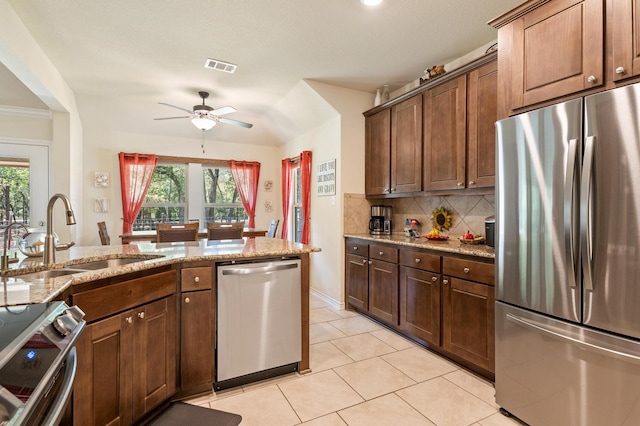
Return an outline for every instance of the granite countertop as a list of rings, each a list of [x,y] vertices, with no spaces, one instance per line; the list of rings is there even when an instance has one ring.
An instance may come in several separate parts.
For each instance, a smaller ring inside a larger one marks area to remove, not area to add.
[[[432,241],[422,237],[418,238],[407,237],[402,233],[393,233],[389,235],[372,235],[365,232],[360,234],[345,234],[344,237],[361,239],[376,242],[382,242],[395,244],[410,247],[419,248],[466,255],[494,259],[495,257],[495,252],[494,248],[483,244],[463,244],[453,237],[444,241]]]
[[[9,271],[0,273],[0,306],[8,306],[47,302],[52,300],[70,286],[83,283],[176,263],[206,260],[210,261],[246,259],[261,257],[277,257],[322,251],[318,248],[275,238],[257,237],[238,240],[209,241],[205,239],[196,242],[158,243],[143,242],[124,245],[96,246],[73,246],[68,250],[56,252],[56,263],[47,267],[43,265],[42,258],[25,257],[21,255],[19,262],[10,265]],[[115,258],[139,258],[140,262],[130,263],[102,269],[83,271],[74,274],[45,279],[23,280],[17,275],[53,269],[73,268],[76,264]]]

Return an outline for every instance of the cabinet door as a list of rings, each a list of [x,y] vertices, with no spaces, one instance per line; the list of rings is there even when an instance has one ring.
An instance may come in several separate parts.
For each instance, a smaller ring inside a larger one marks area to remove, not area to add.
[[[390,159],[391,151],[391,109],[385,109],[365,119],[365,191],[366,195],[375,195],[388,194],[390,191],[390,169],[391,163]]]
[[[469,73],[468,84],[467,137],[467,188],[491,187],[495,186],[495,123],[497,119],[497,62],[493,61]]]
[[[400,328],[410,334],[435,345],[440,345],[440,307],[441,303],[440,274],[429,272],[407,267],[400,266]]]
[[[603,73],[604,31],[603,0],[556,0],[544,4],[513,22],[511,61],[512,80],[512,108],[530,105],[587,89],[600,86],[604,83]]]
[[[618,81],[623,80],[629,77],[640,75],[640,17],[637,16],[640,12],[640,0],[611,0],[611,19],[607,22],[612,22],[610,31],[612,40],[611,47],[611,54],[612,60],[610,73],[611,73],[613,81]]]
[[[369,290],[368,285],[369,277],[368,258],[351,254],[346,254],[345,265],[345,280],[347,304],[353,307],[364,311],[368,311],[369,303]]]
[[[443,276],[443,294],[442,345],[444,349],[490,372],[495,372],[494,327],[494,287],[460,279]]]
[[[73,408],[74,424],[83,425],[127,425],[132,423],[131,412],[132,365],[130,358],[133,341],[133,311],[111,317],[87,326],[77,341],[78,365],[74,386],[73,399]]]
[[[424,177],[423,181],[425,190],[463,189],[465,185],[466,125],[466,77],[464,75],[426,91],[423,96],[424,156]]]
[[[197,385],[213,382],[213,371],[214,357],[213,334],[214,310],[212,290],[206,290],[182,293],[181,308],[181,352],[180,369],[181,385],[182,389]]]
[[[398,304],[399,295],[398,288],[398,264],[372,259],[369,265],[369,313],[381,320],[387,323],[395,326],[399,325]]]
[[[134,339],[131,357],[133,364],[134,381],[133,394],[133,413],[135,421],[175,393],[177,340],[176,327],[177,322],[176,311],[176,296],[171,296],[143,306],[134,310],[133,323]]]
[[[422,191],[422,95],[417,95],[392,107],[391,126],[391,193]]]

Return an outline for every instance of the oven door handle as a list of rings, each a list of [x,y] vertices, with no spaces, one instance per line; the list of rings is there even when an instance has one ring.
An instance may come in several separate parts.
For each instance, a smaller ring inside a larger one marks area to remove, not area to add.
[[[66,367],[61,388],[47,415],[42,424],[47,425],[58,425],[61,420],[68,401],[71,396],[77,367],[77,358],[76,349],[74,346],[69,352],[66,358]]]

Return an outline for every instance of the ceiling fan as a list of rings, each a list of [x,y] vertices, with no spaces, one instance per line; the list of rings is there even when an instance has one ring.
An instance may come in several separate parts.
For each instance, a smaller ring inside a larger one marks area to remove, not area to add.
[[[221,108],[215,109],[205,104],[205,99],[209,98],[209,93],[201,90],[198,95],[202,98],[202,104],[193,106],[192,110],[187,109],[166,103],[158,103],[187,112],[190,115],[172,117],[154,118],[154,120],[161,120],[187,118],[191,118],[192,123],[199,129],[205,131],[211,130],[218,122],[222,123],[235,125],[247,128],[251,128],[253,124],[227,118],[220,116],[238,111],[229,105]]]

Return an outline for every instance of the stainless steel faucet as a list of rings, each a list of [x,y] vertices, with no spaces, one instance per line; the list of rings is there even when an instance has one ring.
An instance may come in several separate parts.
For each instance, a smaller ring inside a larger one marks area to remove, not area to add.
[[[29,234],[29,230],[23,223],[19,222],[11,222],[12,212],[9,212],[9,223],[5,230],[3,242],[3,253],[0,259],[0,270],[4,271],[8,270],[11,260],[9,259],[8,252],[10,244],[11,236],[11,229],[14,227],[21,227]]]
[[[67,249],[76,243],[72,242],[66,244],[56,245],[54,236],[53,235],[53,208],[57,199],[61,199],[65,205],[66,215],[66,225],[75,225],[76,223],[75,216],[68,197],[59,193],[52,196],[48,203],[47,210],[47,229],[45,238],[45,242],[43,258],[43,264],[48,265],[55,263],[55,253],[56,249]]]

